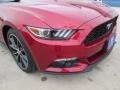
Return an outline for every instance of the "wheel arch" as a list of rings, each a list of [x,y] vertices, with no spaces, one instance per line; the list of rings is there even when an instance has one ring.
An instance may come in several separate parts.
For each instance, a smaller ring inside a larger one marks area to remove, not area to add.
[[[8,33],[9,29],[13,28],[12,27],[8,25],[4,25],[6,26],[3,26],[2,30],[3,38],[6,44],[7,45],[8,45],[7,42],[7,31]]]
[[[6,45],[7,43],[7,39],[6,41],[7,35],[7,33],[9,29],[13,29],[17,31],[18,33],[20,28],[21,30],[22,26],[23,25],[19,26],[21,25],[15,25],[7,21],[4,21],[2,25],[2,30],[1,28],[2,32],[3,40]]]
[[[26,41],[25,43],[25,40],[22,34],[22,31],[19,30],[22,30],[23,26],[18,26],[18,27],[17,29],[14,25],[10,24],[4,24],[2,28],[2,34],[4,41],[4,42],[9,49],[7,41],[7,32],[11,29],[15,30],[19,35],[22,39],[25,44],[30,52],[31,55],[31,49],[30,51],[27,43]],[[35,61],[33,57],[32,57],[34,64],[35,62],[36,68],[37,69],[38,69],[36,59]]]

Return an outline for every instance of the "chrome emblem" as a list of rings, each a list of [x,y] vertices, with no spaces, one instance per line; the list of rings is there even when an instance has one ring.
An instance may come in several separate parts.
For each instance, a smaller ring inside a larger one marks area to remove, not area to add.
[[[107,24],[106,28],[109,30],[111,28],[112,24],[113,23],[108,23],[110,24]]]

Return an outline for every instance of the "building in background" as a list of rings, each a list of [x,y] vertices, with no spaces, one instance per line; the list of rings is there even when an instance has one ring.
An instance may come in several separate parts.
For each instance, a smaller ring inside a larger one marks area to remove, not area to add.
[[[104,4],[105,3],[115,7],[120,7],[120,0],[102,0]]]
[[[95,0],[93,1],[102,2],[108,4],[111,6],[118,7],[120,7],[120,0]]]

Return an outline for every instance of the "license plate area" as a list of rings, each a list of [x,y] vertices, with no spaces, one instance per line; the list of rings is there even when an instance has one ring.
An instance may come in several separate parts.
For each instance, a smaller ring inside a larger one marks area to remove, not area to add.
[[[108,40],[107,45],[107,51],[111,50],[114,45],[115,41],[115,36],[113,36]]]

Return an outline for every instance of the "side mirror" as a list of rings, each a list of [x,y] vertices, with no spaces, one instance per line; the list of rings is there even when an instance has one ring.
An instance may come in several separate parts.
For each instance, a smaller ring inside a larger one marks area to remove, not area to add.
[[[14,0],[14,2],[19,2],[21,0]]]

